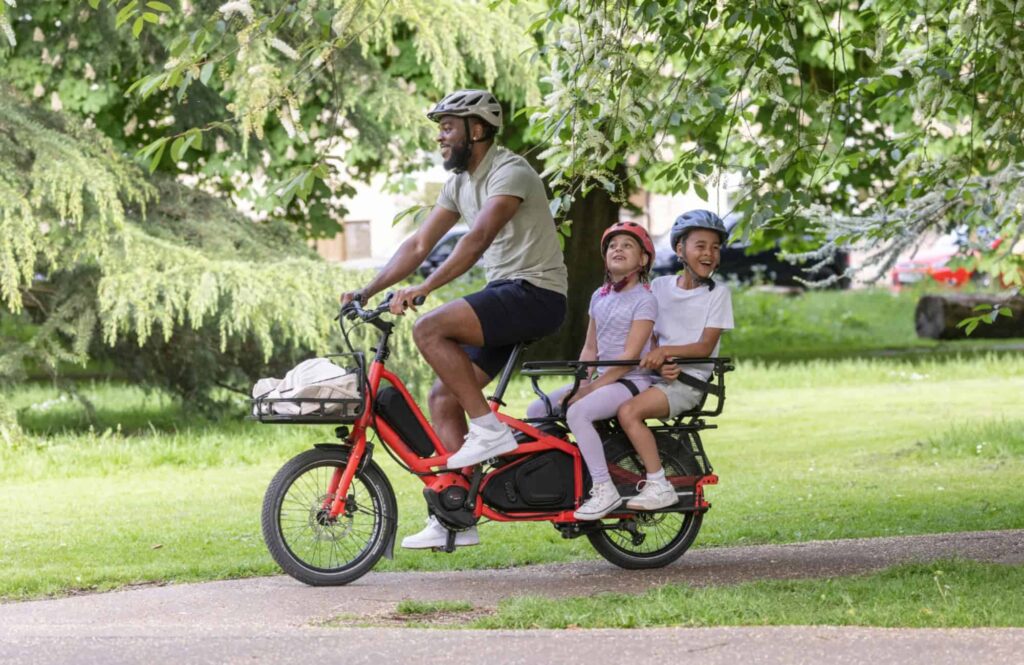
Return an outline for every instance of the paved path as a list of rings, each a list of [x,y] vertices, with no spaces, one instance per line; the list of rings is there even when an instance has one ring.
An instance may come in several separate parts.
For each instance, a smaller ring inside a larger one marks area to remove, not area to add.
[[[502,570],[419,573],[372,573],[347,587],[311,588],[284,577],[148,587],[110,593],[0,605],[0,663],[221,662],[306,662],[319,656],[346,663],[413,663],[453,648],[475,656],[465,662],[512,663],[620,663],[626,649],[659,659],[698,658],[705,664],[747,662],[810,663],[901,662],[934,665],[942,663],[1023,663],[1024,630],[907,630],[809,627],[534,631],[448,631],[383,628],[329,628],[322,623],[337,616],[383,617],[401,600],[463,599],[485,609],[512,595],[573,596],[605,591],[636,592],[667,583],[724,584],[756,579],[838,576],[871,571],[901,563],[955,557],[999,563],[1024,563],[1024,530],[817,542],[778,546],[716,548],[691,551],[673,566],[655,571],[624,571],[603,562],[544,565]]]

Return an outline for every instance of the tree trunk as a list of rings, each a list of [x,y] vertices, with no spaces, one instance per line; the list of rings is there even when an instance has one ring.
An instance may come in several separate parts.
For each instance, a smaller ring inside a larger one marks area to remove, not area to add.
[[[986,304],[1009,307],[1013,313],[1012,317],[999,316],[992,324],[980,323],[972,333],[971,337],[994,338],[1024,337],[1024,297],[1018,296],[1010,298],[983,294],[947,294],[922,296],[919,300],[915,312],[915,324],[918,337],[937,339],[966,339],[966,334],[963,328],[956,328],[957,324],[963,319],[979,315],[974,309],[977,305]]]
[[[551,359],[576,359],[585,340],[589,320],[588,307],[591,295],[603,280],[604,267],[599,244],[601,235],[607,227],[618,221],[620,207],[603,189],[595,188],[585,196],[577,198],[570,208],[571,230],[572,235],[565,241],[565,260],[568,270],[568,309],[565,321],[557,334],[541,340],[529,350],[528,358],[532,360]]]

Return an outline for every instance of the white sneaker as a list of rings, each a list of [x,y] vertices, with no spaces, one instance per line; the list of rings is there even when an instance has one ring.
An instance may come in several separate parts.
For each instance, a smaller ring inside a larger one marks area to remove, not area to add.
[[[464,440],[463,446],[449,458],[446,464],[448,469],[459,469],[477,464],[493,457],[516,450],[518,445],[511,430],[503,424],[501,430],[493,430],[470,423],[469,431]]]
[[[664,508],[675,504],[678,500],[675,490],[671,483],[667,480],[652,481],[648,480],[641,480],[636,487],[641,490],[638,495],[628,500],[626,504],[627,509],[646,511]]]
[[[444,548],[447,543],[448,530],[439,522],[435,516],[431,515],[426,519],[427,525],[422,531],[404,538],[401,544],[402,548],[415,549]],[[467,530],[456,532],[455,546],[459,547],[476,545],[480,544],[477,529],[474,525]]]
[[[610,481],[595,484],[590,491],[590,499],[583,504],[573,513],[576,519],[589,521],[598,520],[615,510],[621,503],[621,498],[614,483]]]

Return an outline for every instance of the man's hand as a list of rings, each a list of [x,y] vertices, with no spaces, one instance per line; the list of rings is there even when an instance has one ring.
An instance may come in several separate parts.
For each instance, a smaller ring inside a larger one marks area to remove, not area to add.
[[[403,315],[407,308],[417,312],[417,307],[414,302],[417,297],[421,297],[425,299],[431,291],[422,284],[420,285],[400,289],[395,292],[390,304],[390,310],[392,314],[399,315]]]
[[[660,371],[661,377],[667,381],[675,381],[681,372],[681,368],[676,363],[667,363],[661,366]]]
[[[340,304],[344,306],[357,299],[365,305],[366,298],[362,290],[357,290],[348,292],[342,293],[340,297]]]
[[[665,361],[669,356],[664,347],[660,347],[650,351],[640,362],[640,367],[659,371]]]

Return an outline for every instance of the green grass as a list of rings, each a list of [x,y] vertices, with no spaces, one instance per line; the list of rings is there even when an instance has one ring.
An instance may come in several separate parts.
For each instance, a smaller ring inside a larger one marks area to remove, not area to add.
[[[810,364],[742,362],[728,380],[728,401],[718,429],[706,433],[705,443],[721,483],[708,489],[712,505],[696,546],[794,542],[806,540],[1024,527],[1024,460],[1020,456],[1019,397],[1024,391],[1024,356],[992,355],[923,361],[865,360],[816,361]],[[318,441],[331,441],[331,429],[311,426],[269,426],[241,421],[242,405],[230,420],[214,423],[193,417],[167,398],[114,384],[97,383],[82,388],[98,405],[99,422],[90,429],[77,402],[60,402],[47,386],[23,386],[8,396],[32,434],[28,446],[0,449],[0,598],[24,598],[151,581],[191,581],[278,573],[263,545],[259,527],[260,501],[273,473],[289,458]],[[500,567],[596,557],[585,539],[566,541],[548,524],[482,524],[482,545],[449,555],[398,550],[394,561],[382,561],[377,570],[435,570]],[[419,481],[396,468],[385,454],[375,456],[394,484],[399,504],[399,538],[421,528],[425,512]],[[510,413],[521,414],[532,395],[525,383],[516,382],[509,391]],[[981,443],[984,454],[970,453]]]
[[[429,615],[444,612],[466,612],[471,611],[475,608],[471,603],[463,601],[442,600],[430,601],[404,600],[398,604],[395,611],[398,615],[416,616]]]
[[[944,561],[925,564],[907,564],[869,575],[819,580],[761,581],[730,586],[698,587],[671,585],[637,595],[605,594],[583,598],[561,599],[522,597],[500,602],[497,612],[464,627],[497,629],[558,628],[633,628],[667,626],[773,625],[839,625],[929,628],[966,627],[1024,627],[1024,567],[959,561]]]
[[[882,289],[839,291],[810,291],[794,296],[748,290],[733,291],[734,316],[738,326],[723,337],[722,354],[744,359],[799,360],[811,357],[844,357],[893,353],[951,353],[981,351],[1010,344],[1023,344],[1024,340],[988,340],[977,337],[946,341],[921,339],[916,336],[913,319],[916,303],[922,292],[911,290],[895,293]]]

